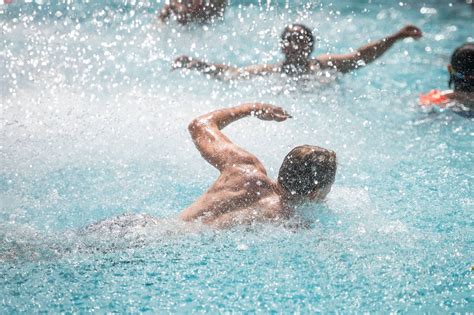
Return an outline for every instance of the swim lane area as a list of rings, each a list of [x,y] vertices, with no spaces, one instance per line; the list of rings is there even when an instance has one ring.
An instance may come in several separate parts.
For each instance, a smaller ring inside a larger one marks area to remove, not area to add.
[[[473,39],[472,28],[473,10],[462,1],[389,2],[360,0],[347,2],[318,1],[310,6],[303,1],[232,1],[221,23],[203,26],[158,25],[156,15],[160,2],[82,1],[74,3],[18,2],[0,7],[0,92],[0,313],[63,312],[235,312],[404,312],[472,312],[473,240],[473,121],[446,110],[419,108],[418,95],[435,88],[448,88],[446,67],[453,48]],[[326,203],[306,206],[299,215],[313,221],[309,230],[265,224],[218,230],[179,222],[173,217],[203,193],[219,174],[200,157],[188,134],[187,125],[195,116],[220,108],[256,100],[285,107],[294,118],[281,123],[244,119],[224,129],[229,138],[260,158],[273,178],[287,152],[296,145],[315,144],[334,150],[339,158],[336,181]],[[297,21],[310,26],[316,38],[315,54],[345,52],[390,34],[411,22],[425,32],[421,41],[403,40],[372,64],[349,75],[324,74],[297,81],[277,76],[236,81],[218,81],[196,72],[170,70],[173,58],[185,54],[210,61],[240,65],[281,61],[278,39],[285,25]],[[120,222],[83,230],[87,225],[122,215]]]

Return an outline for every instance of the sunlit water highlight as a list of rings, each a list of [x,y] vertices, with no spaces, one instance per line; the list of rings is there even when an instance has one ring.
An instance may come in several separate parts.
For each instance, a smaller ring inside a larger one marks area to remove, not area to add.
[[[154,15],[160,4],[96,1],[65,5],[17,4],[1,7],[0,83],[2,96],[0,108],[0,269],[0,312],[77,311],[95,310],[125,312],[155,311],[357,311],[472,311],[473,219],[472,168],[474,131],[472,121],[448,111],[421,111],[416,104],[419,93],[447,86],[445,66],[454,47],[472,40],[472,11],[460,1],[388,5],[381,1],[370,4],[360,1],[308,5],[296,1],[255,5],[248,1],[229,6],[222,24],[192,27],[158,26]],[[257,155],[274,177],[285,154],[297,144],[317,144],[337,151],[339,167],[335,186],[326,203],[301,209],[301,215],[314,220],[310,229],[262,225],[219,231],[178,222],[174,217],[206,189],[218,174],[200,158],[186,131],[187,122],[200,113],[249,101],[266,101],[286,107],[295,118],[280,124],[247,119],[228,127],[225,132],[236,142]],[[278,77],[228,82],[216,81],[196,73],[169,71],[172,59],[186,53],[206,60],[240,65],[280,61],[278,37],[285,24],[295,20],[313,27],[317,38],[316,53],[343,52],[389,34],[409,22],[420,26],[426,34],[420,42],[400,42],[377,62],[353,74],[301,82]],[[142,216],[127,215],[130,224],[109,229],[84,230],[84,226],[125,213],[148,214],[163,220],[157,223]]]

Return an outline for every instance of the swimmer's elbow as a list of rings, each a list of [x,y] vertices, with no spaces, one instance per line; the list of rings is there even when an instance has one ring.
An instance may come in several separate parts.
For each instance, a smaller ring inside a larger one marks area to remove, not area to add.
[[[188,125],[188,130],[192,137],[194,135],[200,127],[200,125],[199,118],[194,118]]]
[[[207,120],[205,118],[201,117],[196,117],[198,118],[195,118],[190,122],[188,126],[188,130],[191,135],[193,139],[195,138],[205,130],[205,128],[208,124]]]

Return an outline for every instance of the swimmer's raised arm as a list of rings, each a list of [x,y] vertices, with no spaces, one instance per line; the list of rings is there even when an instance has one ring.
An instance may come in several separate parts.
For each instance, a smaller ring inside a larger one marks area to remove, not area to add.
[[[205,74],[208,74],[218,78],[222,77],[227,76],[231,78],[242,77],[248,77],[254,75],[263,75],[272,73],[277,72],[279,68],[277,66],[264,64],[262,65],[254,65],[241,68],[226,65],[222,64],[213,64],[209,63],[190,57],[184,55],[179,57],[174,60],[172,67],[174,69],[181,69],[179,68],[192,69],[197,70]]]
[[[267,104],[257,103],[241,104],[235,107],[217,110],[194,119],[188,126],[189,131],[196,146],[205,160],[222,172],[227,167],[231,167],[245,164],[257,167],[264,171],[263,165],[258,160],[255,156],[235,144],[220,131],[229,124],[239,119],[249,116],[254,116],[262,120],[276,121],[280,122],[292,117],[280,107]]]
[[[377,41],[368,44],[359,48],[354,53],[344,54],[321,55],[315,58],[321,66],[335,69],[341,72],[348,72],[358,68],[375,60],[384,54],[396,42],[405,38],[411,38],[418,39],[422,37],[422,32],[418,27],[411,25],[407,25],[394,34]]]

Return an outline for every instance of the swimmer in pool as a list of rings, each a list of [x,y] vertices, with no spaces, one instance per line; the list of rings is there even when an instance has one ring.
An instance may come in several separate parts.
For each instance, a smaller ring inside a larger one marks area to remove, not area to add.
[[[336,169],[336,156],[335,152],[316,146],[306,145],[296,147],[290,151],[283,161],[276,181],[269,177],[262,163],[253,155],[234,143],[222,133],[222,129],[231,123],[239,119],[250,116],[263,120],[281,122],[292,117],[281,108],[266,104],[253,103],[217,110],[194,119],[188,126],[189,131],[196,146],[205,160],[220,171],[219,177],[204,194],[180,214],[180,218],[185,221],[192,221],[199,220],[204,223],[219,228],[224,228],[240,224],[247,224],[257,221],[280,221],[290,218],[294,213],[295,206],[302,203],[322,201],[330,191],[335,179]]]
[[[420,105],[427,106],[436,105],[442,108],[450,107],[456,112],[464,116],[474,117],[474,43],[466,43],[455,49],[451,57],[451,62],[447,67],[450,76],[449,83],[450,88],[454,83],[454,90],[441,91],[437,90],[433,90],[426,94],[420,96]]]
[[[207,74],[218,77],[223,77],[228,76],[232,78],[241,77],[245,78],[254,75],[263,75],[275,73],[281,73],[292,76],[315,73],[321,70],[332,69],[344,73],[352,71],[372,62],[381,56],[398,41],[407,38],[411,38],[418,39],[422,37],[422,33],[420,29],[412,25],[407,25],[394,34],[361,47],[354,52],[345,54],[326,54],[320,55],[315,58],[310,58],[315,42],[312,32],[309,28],[301,24],[293,24],[286,27],[281,35],[281,50],[285,56],[285,60],[278,64],[274,64],[254,65],[241,68],[234,67],[221,64],[212,64],[186,56],[177,57],[172,65],[173,69],[183,68],[188,69],[194,69]]]
[[[207,23],[223,16],[227,4],[227,0],[171,0],[170,4],[164,6],[159,15],[159,21],[165,22],[170,19],[173,14],[177,22],[184,25],[192,22],[201,23]]]
[[[219,170],[220,175],[207,191],[178,216],[184,222],[198,221],[215,228],[226,228],[242,224],[250,224],[254,222],[282,222],[292,217],[297,206],[303,203],[323,201],[330,191],[335,179],[337,166],[335,152],[317,146],[307,145],[298,146],[291,150],[284,159],[276,181],[268,176],[264,166],[255,156],[234,143],[222,133],[222,129],[231,123],[242,118],[252,116],[261,120],[281,122],[292,117],[281,108],[263,103],[251,103],[214,111],[194,119],[188,126],[189,131],[196,147],[207,162]],[[91,233],[123,232],[136,227],[156,226],[160,224],[160,220],[148,215],[126,214],[89,225],[82,232]]]

